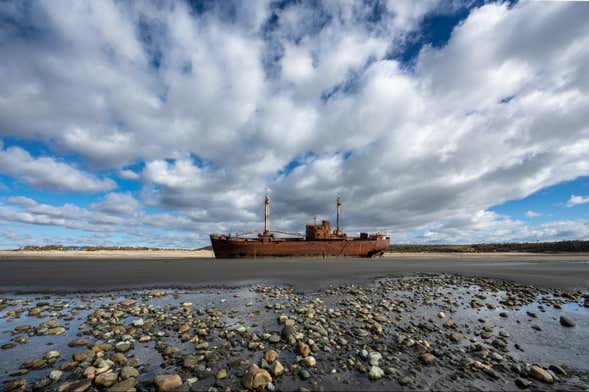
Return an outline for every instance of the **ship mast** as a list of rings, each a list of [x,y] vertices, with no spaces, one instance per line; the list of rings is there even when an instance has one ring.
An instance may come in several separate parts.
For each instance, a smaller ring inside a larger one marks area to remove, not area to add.
[[[340,235],[340,216],[342,203],[341,202],[341,198],[338,194],[337,200],[336,217],[336,234],[339,235]]]
[[[270,204],[270,198],[269,193],[270,192],[266,191],[265,198],[265,209],[264,214],[265,218],[264,225],[264,235],[268,234],[269,232],[269,224]]]

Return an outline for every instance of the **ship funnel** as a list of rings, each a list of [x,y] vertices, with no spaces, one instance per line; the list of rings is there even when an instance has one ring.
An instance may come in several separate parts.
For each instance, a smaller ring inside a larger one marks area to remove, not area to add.
[[[340,216],[342,203],[341,202],[341,198],[338,194],[337,200],[336,215],[336,234],[339,235],[340,233]]]
[[[266,191],[265,198],[265,206],[264,215],[265,219],[264,224],[264,234],[267,234],[269,231],[269,224],[270,204],[270,198],[269,193],[270,192]]]

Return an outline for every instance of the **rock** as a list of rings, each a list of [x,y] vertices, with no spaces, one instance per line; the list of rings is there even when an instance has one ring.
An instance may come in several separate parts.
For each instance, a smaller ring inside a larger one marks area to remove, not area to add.
[[[115,346],[116,351],[119,352],[124,353],[130,350],[132,346],[131,345],[130,343],[126,342],[118,342]]]
[[[186,369],[193,369],[198,365],[198,361],[196,357],[192,356],[186,356],[185,358],[184,356],[182,367]]]
[[[450,340],[455,343],[457,343],[461,341],[462,339],[462,335],[459,333],[455,332],[450,335]]]
[[[227,370],[225,369],[221,369],[216,373],[215,377],[218,381],[219,380],[223,379],[227,377]]]
[[[272,381],[272,377],[266,370],[262,369],[255,365],[253,365],[248,368],[242,379],[242,383],[245,388],[250,390],[261,389],[265,388]]]
[[[445,313],[441,311],[437,314],[438,318],[443,319],[445,318]]]
[[[139,371],[136,369],[130,366],[124,366],[121,370],[120,374],[122,380],[126,380],[130,378],[135,378],[139,376]]]
[[[96,376],[94,380],[94,383],[98,386],[107,388],[113,385],[118,380],[118,376],[116,373],[110,372],[106,372]]]
[[[310,378],[311,376],[310,372],[304,368],[301,368],[298,373],[298,375],[302,380],[306,380]]]
[[[6,344],[2,344],[4,345],[0,346],[1,349],[6,350],[11,349],[17,346],[15,343],[8,343]]]
[[[310,355],[304,358],[303,359],[303,363],[308,367],[315,367],[316,365],[316,360],[312,355],[311,357]]]
[[[49,378],[54,381],[58,381],[61,377],[63,373],[62,371],[58,370],[52,370],[49,375]]]
[[[54,327],[56,328],[51,328],[47,330],[47,334],[50,335],[61,335],[65,333],[66,331],[67,330],[63,327]]]
[[[93,359],[95,355],[94,351],[90,350],[86,350],[78,352],[77,352],[72,355],[73,359],[78,362],[83,362],[87,360],[91,360]]]
[[[282,330],[281,333],[282,338],[289,344],[294,344],[296,340],[296,330],[294,326],[295,325],[285,325]]]
[[[60,352],[56,351],[50,351],[46,353],[45,353],[43,358],[47,361],[55,360],[61,356]]]
[[[172,391],[182,386],[182,381],[181,377],[177,374],[173,374],[169,375],[159,375],[155,377],[154,382],[156,385],[159,392],[167,392]]]
[[[78,381],[72,381],[61,384],[57,389],[58,392],[83,392],[87,390],[91,387],[92,383],[90,380],[82,380]]]
[[[549,370],[553,371],[554,373],[565,377],[568,375],[566,371],[560,366],[556,365],[550,365],[549,368]]]
[[[369,364],[372,366],[378,366],[381,359],[382,359],[382,355],[378,352],[370,352],[368,355]]]
[[[32,386],[32,390],[34,391],[43,390],[43,391],[48,390],[49,385],[53,382],[49,377],[43,377],[33,382]]]
[[[560,316],[560,324],[565,327],[574,327],[575,325],[575,323],[573,319],[567,316]]]
[[[529,387],[532,383],[530,380],[523,378],[518,378],[515,380],[515,384],[521,389],[525,389]]]
[[[118,352],[111,355],[110,360],[117,364],[122,365],[126,364],[128,361],[124,354],[119,352]]]
[[[151,339],[151,337],[146,335],[141,336],[138,340],[141,343],[145,343],[150,341]]]
[[[3,391],[8,392],[19,390],[24,390],[26,386],[27,382],[23,379],[21,379],[17,380],[11,381],[5,384],[4,383],[4,387]]]
[[[404,386],[408,385],[412,382],[412,378],[408,376],[401,377],[398,381],[400,385]]]
[[[87,338],[79,338],[81,339],[76,339],[72,341],[71,340],[68,344],[69,347],[74,347],[87,346],[89,343],[89,339]]]
[[[264,359],[268,364],[272,364],[274,361],[278,359],[278,354],[276,351],[272,350],[269,350],[264,353]]]
[[[369,371],[369,379],[372,380],[377,380],[381,379],[384,375],[384,372],[380,367],[376,366],[371,366],[370,370]]]
[[[284,372],[285,370],[283,365],[277,360],[275,360],[270,366],[270,373],[273,375],[271,376],[278,377],[285,373]]]
[[[90,366],[85,369],[83,375],[84,373],[85,378],[90,379],[94,379],[96,375],[96,370],[97,370],[94,366]]]
[[[554,380],[553,376],[547,371],[538,365],[537,364],[533,364],[530,369],[529,372],[530,376],[536,379],[545,383],[551,384],[555,381]]]
[[[130,378],[115,384],[109,388],[108,387],[107,391],[112,392],[132,392],[136,391],[135,386],[137,382],[134,378]]]
[[[305,357],[309,355],[311,351],[309,347],[306,343],[299,341],[297,344],[297,352],[303,357]]]
[[[422,363],[426,365],[429,365],[433,363],[436,359],[436,358],[433,354],[429,353],[423,353],[419,358]]]

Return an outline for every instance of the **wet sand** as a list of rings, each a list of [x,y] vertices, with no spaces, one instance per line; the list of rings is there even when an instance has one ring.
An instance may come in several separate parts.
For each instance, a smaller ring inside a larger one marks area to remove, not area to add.
[[[140,259],[133,257],[108,257],[94,258],[45,256],[41,257],[24,256],[0,257],[0,292],[60,292],[99,291],[134,288],[166,288],[233,287],[256,283],[285,284],[302,291],[322,289],[332,284],[366,282],[378,277],[398,277],[421,273],[443,273],[490,278],[498,278],[545,288],[568,289],[587,289],[589,285],[589,254],[416,254],[404,255],[396,254],[377,259],[312,259],[292,258],[270,259],[224,259],[175,257]]]

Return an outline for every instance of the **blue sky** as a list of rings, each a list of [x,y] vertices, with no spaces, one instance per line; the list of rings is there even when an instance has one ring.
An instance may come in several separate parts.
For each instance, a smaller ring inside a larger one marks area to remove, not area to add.
[[[340,193],[344,201],[343,227],[350,233],[380,230],[390,234],[393,242],[457,243],[589,239],[589,82],[586,70],[589,65],[589,6],[580,3],[395,1],[211,1],[122,3],[110,0],[99,2],[7,2],[0,4],[0,240],[0,249],[36,244],[126,245],[193,248],[208,245],[208,233],[259,231],[264,191],[270,189],[272,197],[272,228],[297,232],[316,216],[333,219],[335,197]]]

